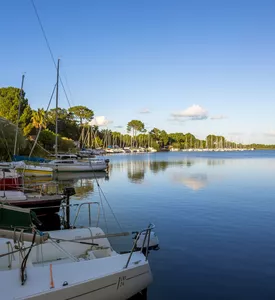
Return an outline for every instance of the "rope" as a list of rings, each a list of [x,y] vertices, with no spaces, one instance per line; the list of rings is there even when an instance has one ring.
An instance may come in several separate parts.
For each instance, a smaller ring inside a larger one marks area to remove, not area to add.
[[[94,172],[93,172],[95,179],[97,185],[100,192],[102,193],[103,197],[107,204],[114,218],[118,225],[120,230],[123,232],[122,226],[120,224],[113,211],[103,191],[101,188],[101,187],[97,178],[96,177]],[[100,198],[101,200],[101,195]],[[103,204],[102,205],[103,207]]]
[[[101,189],[98,189],[99,193],[100,200],[102,208],[104,220],[105,221],[106,231],[108,234],[108,228],[107,221],[105,213],[105,211],[101,195],[100,190]]]
[[[56,69],[57,71],[57,65],[55,61],[53,53],[50,46],[49,41],[46,35],[46,33],[44,29],[43,25],[39,16],[37,9],[35,5],[34,0],[31,0],[32,5],[34,9],[39,24],[44,38],[46,42],[48,50],[49,50],[50,54],[51,57],[53,62]],[[60,76],[60,80],[64,93],[69,106],[70,108],[71,106],[71,105],[66,92],[63,82]]]
[[[50,155],[53,154],[47,150],[43,147],[41,145],[37,144],[37,146],[38,146]]]
[[[27,254],[23,259],[21,266],[21,283],[23,286],[26,281],[27,279],[27,276],[25,272],[27,261],[31,251],[34,245],[36,235],[36,231],[34,231],[32,242],[32,243]]]
[[[42,128],[41,123],[39,126],[39,130],[37,135],[33,146],[30,152],[29,157],[30,158],[37,143],[39,136],[41,132]],[[51,95],[47,108],[45,112],[45,114],[44,118],[46,119],[47,113],[48,111],[53,97],[56,87],[57,84],[55,84],[54,88]]]

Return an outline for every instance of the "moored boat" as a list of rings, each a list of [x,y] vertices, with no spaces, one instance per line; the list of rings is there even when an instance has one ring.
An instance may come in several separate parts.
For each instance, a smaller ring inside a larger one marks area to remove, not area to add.
[[[148,259],[149,249],[156,246],[159,242],[152,230],[154,226],[150,224],[146,229],[135,234],[132,250],[121,253],[115,251],[107,238],[111,237],[130,236],[129,231],[115,234],[105,234],[100,227],[77,228],[56,231],[40,232],[35,229],[35,222],[40,222],[35,217],[30,215],[30,210],[19,209],[11,213],[20,215],[21,228],[28,225],[32,231],[16,231],[16,227],[11,230],[0,230],[0,279],[1,296],[6,300],[15,299],[31,299],[42,300],[50,298],[54,300],[77,299],[84,299],[105,300],[109,299],[126,300],[138,293],[147,289],[153,279]],[[0,207],[1,212],[0,216],[4,216],[6,210],[11,214],[10,207]],[[9,219],[5,218],[5,229]],[[0,225],[4,224],[2,218],[0,218]],[[16,226],[20,225],[17,220]],[[24,211],[26,215],[24,220]]]
[[[15,168],[18,172],[22,172],[23,175],[29,177],[52,177],[53,175],[53,169],[49,167],[38,165],[25,164],[24,162],[19,162],[21,163],[13,163],[15,167]]]
[[[15,190],[19,188],[22,184],[23,180],[22,181],[22,176],[19,174],[18,174],[16,170],[7,168],[2,168],[0,171],[0,190]]]
[[[25,193],[21,191],[7,190],[5,191],[0,191],[0,203],[14,206],[24,208],[31,208],[35,211],[38,216],[48,214],[59,212],[61,202],[67,197],[63,194],[45,195],[39,194]]]
[[[106,160],[102,158],[91,158],[82,161],[70,159],[59,159],[53,160],[47,163],[45,163],[45,166],[47,166],[51,167],[54,171],[61,172],[86,172],[101,171],[105,171],[108,167],[109,160]]]

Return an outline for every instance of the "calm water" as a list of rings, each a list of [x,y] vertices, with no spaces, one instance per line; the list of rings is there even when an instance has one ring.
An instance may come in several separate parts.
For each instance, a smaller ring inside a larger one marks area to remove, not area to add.
[[[255,151],[239,153],[168,153],[121,155],[110,156],[111,166],[108,179],[101,175],[98,181],[123,229],[131,231],[142,229],[152,222],[156,225],[156,232],[160,240],[160,250],[150,252],[150,262],[155,281],[149,289],[149,299],[234,299],[275,299],[275,151]],[[94,179],[78,178],[66,182],[73,183],[77,190],[76,201],[100,201],[100,196]],[[109,232],[114,232],[119,230],[107,204],[103,200]],[[120,250],[127,250],[132,242],[127,240],[117,244]],[[80,222],[87,224],[85,213]],[[104,223],[101,217],[101,225],[104,229]]]

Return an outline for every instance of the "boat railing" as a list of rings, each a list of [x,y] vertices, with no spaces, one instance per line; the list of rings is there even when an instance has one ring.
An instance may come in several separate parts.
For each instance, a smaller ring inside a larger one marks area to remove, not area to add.
[[[145,236],[142,245],[140,249],[140,252],[144,253],[145,250],[145,260],[147,261],[148,259],[149,249],[151,233],[152,229],[156,228],[155,227],[155,225],[151,223],[150,223],[147,228],[141,231],[137,234],[131,251],[129,255],[128,259],[124,268],[127,268],[131,259],[133,252],[135,252],[137,248],[137,243],[143,233],[145,233]],[[145,244],[145,243],[147,243],[146,247]]]
[[[96,227],[98,227],[100,214],[100,203],[98,202],[83,202],[85,203],[81,203],[78,207],[78,209],[77,211],[73,222],[72,225],[74,228],[76,225],[76,223],[79,217],[80,211],[83,206],[88,206],[88,215],[89,227],[91,227],[92,221],[92,214],[91,209],[92,205],[97,205],[97,214],[96,223]]]

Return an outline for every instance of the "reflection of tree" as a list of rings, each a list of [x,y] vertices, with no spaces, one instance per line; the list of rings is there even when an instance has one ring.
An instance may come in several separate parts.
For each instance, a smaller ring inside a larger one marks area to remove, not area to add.
[[[185,166],[190,167],[194,164],[194,160],[192,160],[186,159],[188,160],[180,161],[152,161],[149,163],[149,167],[150,169],[153,173],[157,173],[160,171],[165,171],[168,167],[173,166],[180,166],[184,165]]]
[[[142,183],[144,179],[145,175],[145,166],[146,162],[144,161],[132,161],[132,162],[128,164],[128,179],[133,183]]]
[[[85,198],[90,194],[94,192],[94,185],[92,181],[90,180],[80,179],[77,184],[79,186],[75,186],[75,191],[76,193],[75,198],[79,200],[81,200]]]
[[[128,176],[129,180],[133,183],[142,183],[144,179],[145,176],[145,172],[143,171],[133,172],[129,172],[128,170]]]
[[[226,162],[225,161],[224,159],[208,159],[207,161],[207,165],[213,166],[218,165],[222,165]]]
[[[169,162],[165,161],[151,161],[149,165],[150,170],[154,173],[158,173],[160,171],[165,171],[167,168],[169,164]]]
[[[85,198],[90,194],[94,192],[94,180],[92,179],[87,179],[84,178],[80,179],[73,179],[56,182],[48,182],[44,181],[38,182],[35,183],[29,180],[27,184],[25,184],[25,188],[30,189],[30,190],[50,194],[62,193],[65,188],[70,187],[74,187],[76,193],[74,197],[75,198],[80,200]]]
[[[188,158],[185,162],[187,167],[191,167],[194,163],[194,160],[190,160]]]

